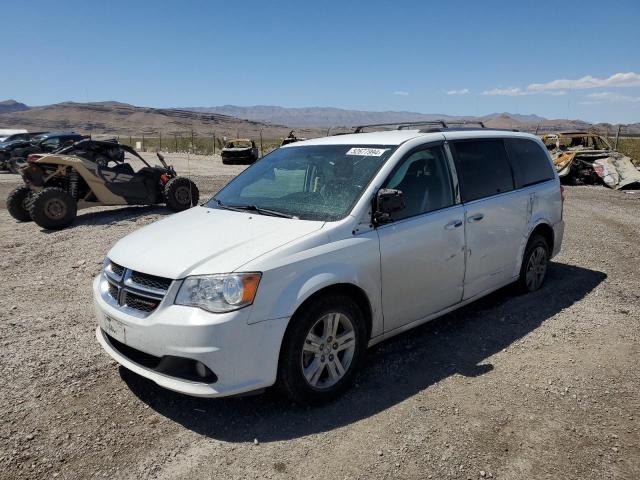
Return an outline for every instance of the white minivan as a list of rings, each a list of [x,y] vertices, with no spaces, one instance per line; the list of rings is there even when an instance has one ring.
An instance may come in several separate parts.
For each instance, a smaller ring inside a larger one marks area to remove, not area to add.
[[[563,191],[546,149],[537,137],[523,133],[488,129],[440,128],[424,130],[406,129],[339,135],[298,142],[279,148],[249,167],[204,204],[146,226],[120,240],[109,252],[102,272],[93,283],[95,308],[99,325],[96,332],[100,344],[116,362],[168,389],[195,396],[218,397],[256,391],[277,384],[296,402],[315,403],[330,400],[351,384],[367,347],[458,308],[514,281],[524,291],[536,291],[543,283],[549,259],[559,252],[563,236]]]

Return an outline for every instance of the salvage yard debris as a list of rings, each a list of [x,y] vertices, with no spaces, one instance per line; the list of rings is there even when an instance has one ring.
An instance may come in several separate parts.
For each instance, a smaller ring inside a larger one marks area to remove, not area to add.
[[[551,154],[555,166],[561,179],[565,182],[575,185],[588,184],[602,184],[613,189],[633,189],[640,188],[640,173],[633,164],[630,158],[614,150],[603,137],[594,133],[584,132],[563,132],[555,134],[548,134],[541,137]]]

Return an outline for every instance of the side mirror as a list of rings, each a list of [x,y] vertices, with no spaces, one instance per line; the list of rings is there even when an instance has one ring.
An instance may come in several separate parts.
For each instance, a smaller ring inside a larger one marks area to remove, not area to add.
[[[376,198],[374,216],[374,223],[379,225],[391,222],[393,219],[392,214],[400,211],[405,208],[404,196],[402,191],[395,189],[380,189],[377,193]]]

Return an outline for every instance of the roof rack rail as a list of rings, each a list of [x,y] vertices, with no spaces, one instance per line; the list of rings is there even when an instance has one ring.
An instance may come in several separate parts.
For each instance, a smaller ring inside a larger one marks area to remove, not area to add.
[[[475,121],[462,120],[458,121],[451,121],[447,122],[447,127],[455,126],[456,127],[465,127],[468,125],[479,125],[481,129],[482,128],[486,128],[486,127],[482,121]]]
[[[362,133],[363,128],[378,127],[386,127],[397,126],[396,130],[400,130],[404,129],[408,127],[425,125],[423,126],[439,126],[445,128],[447,127],[446,123],[442,120],[435,120],[433,121],[423,121],[401,122],[384,123],[363,125],[356,127],[353,133]]]
[[[354,133],[362,133],[362,129],[373,127],[387,127],[396,126],[396,130],[402,130],[410,127],[427,126],[433,127],[431,130],[466,127],[468,125],[477,125],[481,128],[486,128],[482,121],[468,121],[464,120],[458,121],[433,120],[431,121],[422,121],[400,122],[386,123],[362,125],[355,128]]]

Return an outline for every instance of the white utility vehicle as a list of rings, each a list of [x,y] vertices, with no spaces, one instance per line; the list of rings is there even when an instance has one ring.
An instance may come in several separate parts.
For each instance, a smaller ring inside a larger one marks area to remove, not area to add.
[[[437,317],[515,281],[523,291],[536,291],[543,283],[549,259],[559,252],[564,232],[562,187],[545,146],[532,134],[487,129],[433,127],[422,130],[410,123],[393,130],[332,136],[293,143],[273,151],[240,174],[208,202],[145,227],[120,240],[108,253],[103,270],[93,283],[99,344],[121,365],[169,389],[194,396],[219,397],[254,391],[277,384],[296,402],[315,403],[331,399],[351,384],[367,347]]]

